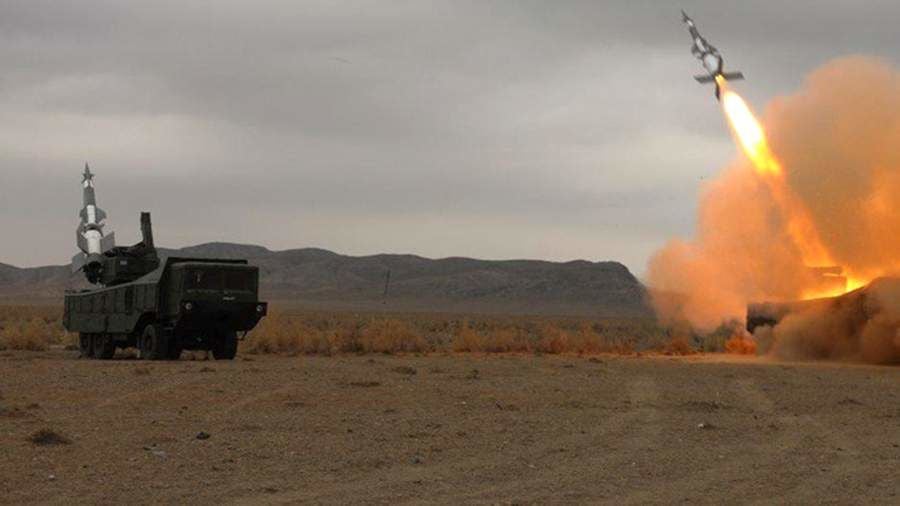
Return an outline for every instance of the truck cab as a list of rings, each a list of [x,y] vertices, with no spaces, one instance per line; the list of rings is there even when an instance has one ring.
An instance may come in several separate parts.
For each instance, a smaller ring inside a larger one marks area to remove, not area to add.
[[[250,331],[267,312],[267,305],[258,298],[259,269],[242,260],[200,259],[175,259],[170,263],[162,296],[166,325],[171,336],[181,347],[189,349],[209,349],[223,358],[232,358],[236,345],[236,333]]]
[[[255,308],[258,297],[258,267],[241,264],[213,262],[186,261],[171,266],[168,300],[169,310],[174,313],[193,314],[201,314],[208,311],[226,306],[242,306],[250,304]]]

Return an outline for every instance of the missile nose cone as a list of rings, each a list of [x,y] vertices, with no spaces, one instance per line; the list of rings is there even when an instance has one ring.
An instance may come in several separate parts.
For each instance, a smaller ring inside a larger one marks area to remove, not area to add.
[[[93,176],[93,175],[90,171],[88,163],[86,161],[83,176],[83,182],[90,181],[92,180]]]

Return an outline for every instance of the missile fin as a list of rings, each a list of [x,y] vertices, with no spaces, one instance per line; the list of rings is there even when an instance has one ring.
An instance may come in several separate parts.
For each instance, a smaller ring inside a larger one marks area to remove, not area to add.
[[[84,253],[76,253],[71,260],[71,269],[73,273],[78,271],[82,269],[85,263],[86,258]]]
[[[114,231],[106,235],[101,238],[101,252],[105,253],[114,247],[115,247],[115,236]]]
[[[82,234],[82,228],[80,225],[76,230],[76,242],[77,246],[82,252],[87,253],[88,247],[87,241]]]
[[[741,73],[743,72],[735,71],[737,72],[725,72],[720,75],[727,80],[743,80],[745,76]]]

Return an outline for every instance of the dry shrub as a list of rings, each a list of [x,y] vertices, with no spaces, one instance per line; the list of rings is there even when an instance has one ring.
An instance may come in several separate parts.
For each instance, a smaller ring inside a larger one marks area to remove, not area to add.
[[[513,328],[492,328],[479,332],[467,321],[462,323],[452,343],[452,350],[459,352],[480,352],[497,353],[530,351],[530,346],[527,338],[520,330]]]
[[[365,352],[391,353],[402,352],[420,352],[429,351],[427,343],[423,337],[408,323],[397,319],[380,318],[373,320],[361,330],[359,338],[360,351]]]
[[[479,331],[466,321],[461,325],[452,344],[452,350],[459,352],[481,352],[492,353],[515,352],[528,352],[552,354],[572,353],[581,354],[612,353],[633,353],[633,347],[627,339],[612,340],[596,330],[590,323],[584,322],[579,323],[573,328],[559,322],[539,321],[533,325],[509,326],[491,326]]]
[[[366,388],[377,387],[381,385],[381,383],[376,381],[355,381],[349,383],[350,386]]]
[[[495,353],[510,352],[522,352],[529,351],[530,347],[527,338],[520,330],[513,328],[502,328],[490,331],[484,338],[482,351]]]
[[[252,333],[250,339],[245,343],[244,350],[251,353],[320,354],[330,354],[331,346],[328,337],[316,329],[310,328],[301,321],[297,321],[279,313],[273,313],[263,319]]]
[[[326,354],[337,353],[358,353],[362,352],[359,342],[362,324],[355,321],[352,325],[337,326],[329,329],[320,331],[323,338],[327,346]],[[319,339],[314,340],[319,344]]]
[[[244,351],[252,353],[303,354],[365,353],[384,353],[417,352],[429,351],[430,347],[422,335],[410,324],[402,320],[389,318],[374,318],[364,322],[354,319],[349,319],[342,321],[311,321],[281,313],[274,313],[263,319],[244,345]]]
[[[408,353],[444,351],[496,353],[517,352],[561,353],[632,353],[635,348],[645,349],[658,347],[664,332],[652,319],[617,319],[613,318],[589,319],[570,317],[506,316],[469,316],[462,319],[457,315],[417,313],[369,314],[364,313],[294,310],[278,307],[262,320],[242,344],[242,353],[310,354],[363,353]]]
[[[9,324],[0,333],[0,349],[22,350],[35,351],[42,351],[48,348],[50,341],[49,334],[45,324],[37,320],[29,320],[31,321],[18,322]]]
[[[662,344],[657,350],[666,355],[678,355],[682,356],[697,353],[697,350],[690,343],[698,336],[694,328],[687,321],[671,322],[667,330],[669,337],[668,341]],[[702,340],[704,350],[709,340],[708,336]]]
[[[579,354],[592,354],[608,352],[610,347],[606,345],[605,341],[602,336],[595,331],[589,324],[582,323],[578,328],[568,334],[568,341],[570,350]]]
[[[468,321],[464,321],[456,335],[452,343],[452,350],[458,352],[479,352],[484,351],[485,345],[483,337],[469,325]]]
[[[613,344],[604,336],[595,330],[594,327],[586,323],[582,323],[578,328],[568,334],[567,340],[569,347],[568,351],[575,352],[581,354],[614,353],[631,353],[633,350],[631,346],[627,346],[620,344]]]
[[[28,440],[33,444],[39,446],[47,446],[66,445],[71,444],[71,440],[65,436],[49,429],[41,429],[29,436]]]
[[[690,344],[685,336],[674,336],[670,342],[663,347],[662,353],[668,355],[679,355],[681,356],[695,354],[698,352]]]
[[[534,347],[534,351],[542,353],[557,354],[569,351],[569,339],[568,332],[552,324],[544,324],[539,327],[538,332],[539,337]]]
[[[0,351],[5,349],[39,351],[46,350],[51,344],[68,343],[71,339],[63,329],[61,321],[62,311],[60,307],[39,305],[29,306],[19,305],[21,306],[0,306]]]
[[[637,352],[635,348],[631,343],[625,342],[618,343],[609,344],[603,353],[617,354],[622,355],[629,355],[633,354]]]
[[[738,334],[736,334],[729,339],[725,344],[725,350],[727,353],[744,355],[752,355],[756,354],[757,348],[757,343],[751,338]]]

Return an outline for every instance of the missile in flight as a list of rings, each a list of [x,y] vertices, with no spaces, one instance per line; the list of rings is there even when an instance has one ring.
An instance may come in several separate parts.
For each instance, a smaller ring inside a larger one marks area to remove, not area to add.
[[[691,48],[691,52],[700,62],[706,73],[694,77],[700,84],[715,83],[715,95],[718,100],[720,97],[720,83],[719,79],[726,81],[744,79],[743,73],[737,71],[727,72],[723,70],[724,60],[720,52],[705,39],[699,32],[693,20],[682,10],[682,20],[688,28],[688,30],[693,40],[693,44]]]

